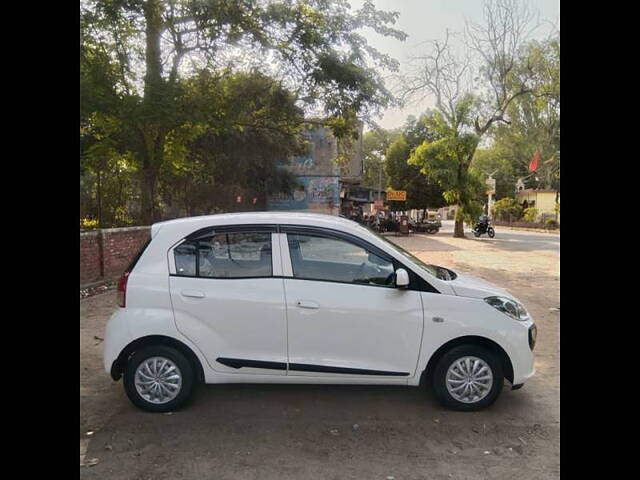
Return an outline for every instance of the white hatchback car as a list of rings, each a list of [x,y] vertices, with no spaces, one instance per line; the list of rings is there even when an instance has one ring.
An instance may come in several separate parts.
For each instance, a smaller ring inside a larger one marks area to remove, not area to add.
[[[515,390],[534,374],[535,323],[522,305],[506,291],[482,281],[439,266],[428,265],[391,242],[350,220],[319,214],[262,212],[215,215],[180,219],[152,225],[151,238],[118,283],[120,307],[107,323],[104,346],[104,366],[115,381],[122,377],[129,400],[144,410],[162,412],[176,409],[188,399],[197,383],[293,383],[431,385],[437,398],[447,407],[472,411],[493,404],[503,387],[505,377]]]

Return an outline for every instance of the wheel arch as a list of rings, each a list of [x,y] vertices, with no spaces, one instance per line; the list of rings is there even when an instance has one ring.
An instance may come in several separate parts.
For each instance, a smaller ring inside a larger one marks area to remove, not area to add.
[[[160,335],[149,335],[137,339],[129,343],[120,353],[117,358],[113,363],[111,369],[111,377],[115,380],[119,380],[122,376],[128,360],[135,352],[145,347],[152,345],[163,345],[172,347],[184,354],[187,359],[193,367],[197,378],[201,383],[205,383],[204,370],[202,364],[197,356],[190,347],[179,340],[171,337]]]
[[[464,336],[450,340],[439,347],[433,354],[429,360],[425,369],[421,375],[419,386],[425,386],[430,379],[439,360],[446,352],[455,347],[467,344],[483,346],[494,353],[498,358],[503,366],[504,376],[510,383],[513,383],[514,374],[512,362],[504,349],[496,342],[488,338],[480,336]]]

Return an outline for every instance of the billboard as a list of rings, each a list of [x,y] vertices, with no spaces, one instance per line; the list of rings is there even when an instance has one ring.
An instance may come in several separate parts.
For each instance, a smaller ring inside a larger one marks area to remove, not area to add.
[[[387,201],[406,201],[406,191],[398,191],[389,190],[387,193],[386,197]]]
[[[340,205],[338,177],[322,177],[302,176],[296,178],[300,186],[289,195],[280,193],[269,196],[268,201],[268,210],[320,210],[324,211],[336,208]]]

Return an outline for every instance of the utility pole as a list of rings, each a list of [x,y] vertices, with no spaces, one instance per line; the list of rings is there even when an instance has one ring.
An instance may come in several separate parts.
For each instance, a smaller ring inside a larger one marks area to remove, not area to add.
[[[380,163],[379,176],[379,182],[378,197],[378,201],[382,200],[381,199],[381,192],[382,178],[383,162],[381,159]]]
[[[491,216],[491,209],[493,201],[493,194],[495,186],[495,180],[493,177],[498,171],[499,170],[495,170],[495,171],[489,174],[487,174],[488,176],[487,181],[486,183],[490,186],[488,194],[488,200],[487,213],[490,218]]]

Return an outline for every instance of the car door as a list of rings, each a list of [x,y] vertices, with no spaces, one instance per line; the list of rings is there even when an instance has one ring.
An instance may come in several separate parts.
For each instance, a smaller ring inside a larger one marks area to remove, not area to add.
[[[281,276],[279,243],[273,242],[275,226],[239,226],[212,228],[192,235],[173,249],[168,258],[171,264],[170,289],[177,329],[197,345],[206,358],[210,367],[219,372],[227,373],[285,375],[287,358],[286,347],[286,321],[283,286]]]
[[[395,261],[382,251],[355,238],[338,232],[314,228],[282,227],[281,248],[284,261],[283,266],[288,322],[288,347],[289,375],[382,378],[407,378],[415,374],[423,330],[423,311],[419,291],[394,287]]]

